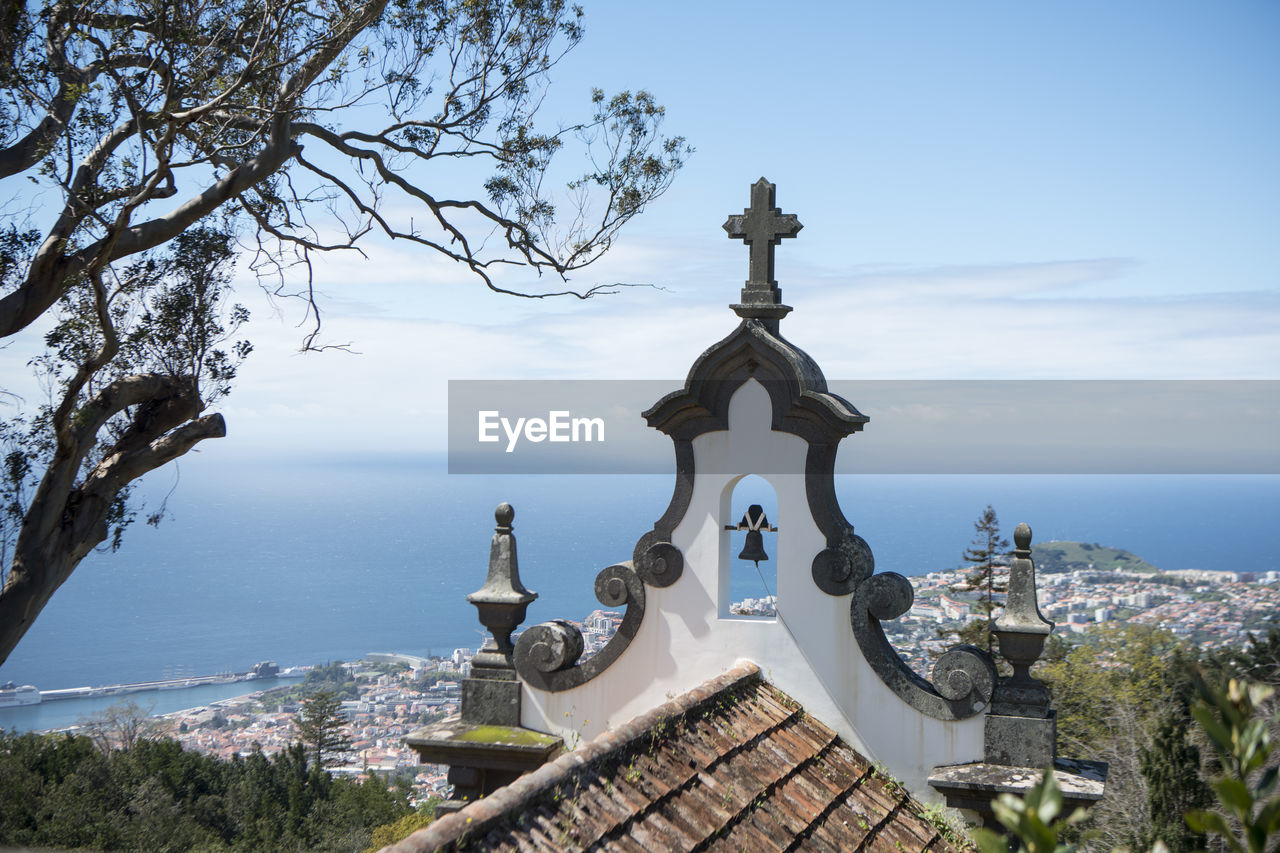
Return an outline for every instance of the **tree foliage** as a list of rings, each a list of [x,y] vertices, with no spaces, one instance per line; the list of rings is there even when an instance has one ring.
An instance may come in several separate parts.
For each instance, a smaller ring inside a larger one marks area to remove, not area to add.
[[[355,249],[370,234],[405,241],[464,265],[493,290],[528,296],[589,295],[611,287],[520,292],[496,271],[517,265],[565,279],[606,252],[621,227],[668,187],[690,150],[681,138],[661,135],[663,109],[648,92],[590,93],[585,119],[547,127],[537,120],[554,66],[583,37],[582,11],[557,0],[107,0],[6,2],[0,36],[0,180],[7,181],[9,223],[0,233],[0,337],[48,332],[45,355],[36,360],[49,391],[49,403],[4,422],[0,546],[5,575],[0,598],[0,664],[84,555],[107,540],[114,546],[132,518],[128,491],[136,479],[226,431],[221,416],[206,411],[226,391],[249,345],[229,339],[247,315],[224,300],[232,259],[246,247],[251,267],[274,293],[302,295],[313,323],[303,348],[319,348],[319,320],[310,273],[315,253]],[[585,151],[584,167],[563,167],[557,153],[572,144]]]
[[[1203,727],[1192,721],[1191,708],[1199,695],[1197,681],[1223,685],[1250,672],[1255,682],[1267,684],[1280,679],[1280,626],[1273,626],[1265,636],[1253,636],[1245,646],[1205,653],[1159,628],[1134,624],[1091,631],[1057,660],[1040,662],[1035,674],[1050,685],[1058,719],[1060,754],[1104,761],[1110,765],[1106,796],[1090,809],[1082,825],[1063,832],[1068,840],[1080,832],[1092,833],[1090,849],[1147,849],[1157,844],[1173,852],[1204,849],[1204,833],[1187,825],[1182,815],[1205,806],[1214,796],[1209,783],[1222,771]],[[1264,720],[1276,710],[1272,698],[1256,715]],[[1273,740],[1280,731],[1280,717],[1268,722]],[[1280,763],[1280,754],[1272,754],[1271,764]]]
[[[1196,678],[1196,687],[1199,698],[1192,710],[1196,720],[1205,731],[1222,764],[1222,773],[1211,783],[1220,805],[1218,810],[1196,810],[1187,814],[1187,822],[1193,830],[1221,838],[1234,853],[1270,853],[1280,839],[1280,765],[1270,759],[1277,746],[1271,740],[1270,727],[1280,720],[1280,711],[1267,718],[1262,710],[1275,691],[1270,685],[1254,684],[1231,679],[1224,690],[1214,688],[1201,678]]]
[[[1086,826],[1097,832],[1101,849],[1120,847],[1138,849],[1150,842],[1157,816],[1153,815],[1149,778],[1142,769],[1142,754],[1153,747],[1153,733],[1161,716],[1173,710],[1185,685],[1185,668],[1176,659],[1183,646],[1170,632],[1150,626],[1129,624],[1089,632],[1082,643],[1071,648],[1061,660],[1038,664],[1035,674],[1051,687],[1053,705],[1058,713],[1059,754],[1108,762],[1109,768],[1107,796],[1089,811]]]
[[[436,819],[435,810],[440,800],[434,797],[417,810],[400,818],[394,822],[373,829],[370,844],[363,853],[377,853],[384,848],[402,840],[418,830],[428,826]]]
[[[980,622],[971,622],[960,634],[960,641],[978,646],[990,652],[993,647],[994,635],[991,629],[992,613],[996,605],[995,594],[1007,591],[1007,585],[997,581],[995,574],[996,558],[1007,553],[1009,544],[1007,540],[1001,537],[998,518],[992,506],[988,505],[973,525],[975,531],[974,538],[962,554],[962,561],[971,566],[963,582],[952,587],[952,591],[963,592],[978,590],[982,593],[980,604],[985,619]]]
[[[1149,745],[1142,747],[1140,755],[1141,772],[1147,784],[1151,829],[1149,837],[1151,843],[1160,842],[1172,853],[1190,853],[1204,848],[1205,836],[1189,829],[1182,815],[1209,804],[1209,791],[1200,775],[1201,761],[1199,748],[1191,741],[1190,718],[1185,709],[1173,708],[1162,714],[1158,720]]]
[[[89,738],[77,735],[0,734],[0,846],[69,849],[180,851],[195,849],[217,851],[310,850],[359,851],[369,845],[373,829],[412,813],[403,795],[374,780],[362,783],[332,778],[319,767],[309,766],[301,743],[269,759],[260,750],[226,761],[186,750],[169,739],[141,739],[128,748],[101,752]]]
[[[248,316],[242,307],[225,305],[234,253],[227,232],[200,225],[178,235],[167,248],[94,273],[90,280],[63,293],[53,311],[53,323],[44,336],[45,352],[31,362],[49,393],[48,402],[8,420],[0,429],[5,466],[0,482],[0,552],[5,558],[0,605],[0,663],[23,635],[48,600],[84,556],[105,540],[118,548],[124,530],[136,517],[128,502],[133,482],[141,475],[183,455],[199,441],[225,433],[221,415],[201,413],[226,393],[251,345],[231,339]]]
[[[130,699],[112,705],[92,715],[79,718],[77,726],[78,732],[89,738],[105,755],[116,749],[130,750],[142,739],[155,739],[167,733],[167,725],[163,720],[151,717],[148,711]]]
[[[1271,853],[1280,839],[1280,766],[1272,759],[1276,750],[1270,732],[1280,720],[1280,713],[1267,708],[1274,691],[1269,685],[1230,679],[1224,688],[1213,686],[1200,669],[1189,670],[1189,679],[1198,698],[1192,710],[1201,735],[1207,739],[1220,759],[1220,769],[1212,784],[1218,808],[1177,811],[1159,816],[1171,820],[1183,820],[1193,832],[1215,836],[1231,853]],[[1005,838],[986,828],[975,830],[973,836],[983,853],[1070,853],[1076,849],[1074,825],[1086,820],[1082,809],[1065,815],[1064,800],[1051,768],[1022,798],[1002,793],[992,805],[997,820],[1004,828]],[[1156,853],[1168,853],[1172,849],[1157,832],[1152,843],[1137,847]],[[1104,844],[1103,849],[1133,849]],[[1109,779],[1108,788],[1114,790],[1117,780]],[[1101,835],[1095,828],[1092,841]],[[1273,629],[1271,635],[1280,635],[1280,629]]]
[[[347,733],[348,721],[341,711],[342,700],[333,693],[325,690],[317,690],[302,701],[294,722],[300,740],[308,747],[313,761],[317,766],[326,767],[340,764],[351,748],[351,742]]]
[[[273,704],[281,704],[299,702],[318,691],[325,691],[340,700],[354,700],[359,698],[360,693],[353,671],[340,660],[318,665],[309,670],[301,682],[286,688],[279,688],[271,694]]]

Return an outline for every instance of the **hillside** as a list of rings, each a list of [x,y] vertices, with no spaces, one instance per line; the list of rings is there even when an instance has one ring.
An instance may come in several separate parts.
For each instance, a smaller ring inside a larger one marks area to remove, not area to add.
[[[1033,544],[1033,557],[1038,571],[1045,573],[1057,573],[1090,568],[1105,570],[1120,568],[1128,571],[1144,573],[1156,573],[1161,570],[1131,552],[1095,544],[1067,541],[1051,541]]]

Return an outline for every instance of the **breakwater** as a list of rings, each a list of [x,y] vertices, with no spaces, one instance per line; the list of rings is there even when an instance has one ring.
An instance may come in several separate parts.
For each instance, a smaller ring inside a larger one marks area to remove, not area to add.
[[[41,702],[109,696],[115,696],[154,691],[181,689],[217,684],[229,684],[241,682],[263,680],[273,677],[282,678],[301,678],[304,673],[287,671],[269,676],[250,671],[242,673],[225,673],[213,675],[176,678],[92,687],[82,687],[40,691]]]
[[[284,679],[275,676],[241,681],[217,682],[160,690],[138,691],[126,696],[111,694],[72,697],[61,701],[47,702],[26,706],[0,709],[0,730],[37,731],[59,730],[74,726],[99,714],[109,707],[122,701],[133,701],[149,715],[165,714],[200,706],[210,705],[219,701],[282,687],[289,683],[295,683],[299,675],[286,675]]]

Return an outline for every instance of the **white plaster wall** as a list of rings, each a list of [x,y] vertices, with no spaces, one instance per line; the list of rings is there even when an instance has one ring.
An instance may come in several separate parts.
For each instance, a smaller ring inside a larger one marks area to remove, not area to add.
[[[920,714],[886,687],[863,658],[849,624],[850,597],[826,596],[811,580],[811,562],[826,543],[808,511],[803,475],[807,446],[801,438],[770,430],[771,412],[767,391],[753,379],[737,391],[730,404],[730,430],[705,434],[694,441],[695,471],[739,471],[737,475],[697,474],[690,507],[671,539],[683,553],[686,564],[681,579],[666,589],[647,588],[646,613],[636,637],[619,659],[596,679],[570,691],[547,693],[525,687],[521,716],[524,726],[561,735],[570,747],[629,720],[727,670],[743,658],[759,664],[764,677],[833,729],[870,760],[881,763],[919,799],[941,800],[925,781],[934,766],[980,760],[983,752],[983,715],[960,722],[942,722]],[[736,524],[729,503],[735,482],[753,472],[769,482],[777,494],[777,598],[777,620],[722,616],[720,586],[730,558],[724,524]],[[768,471],[789,470],[797,474],[761,474],[752,467],[769,458]]]

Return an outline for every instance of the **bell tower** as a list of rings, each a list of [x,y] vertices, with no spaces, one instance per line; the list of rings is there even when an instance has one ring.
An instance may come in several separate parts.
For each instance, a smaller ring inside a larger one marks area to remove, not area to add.
[[[738,326],[696,358],[683,385],[643,412],[648,425],[670,437],[677,466],[674,491],[666,511],[638,541],[629,560],[602,570],[595,581],[596,597],[606,606],[625,609],[621,630],[603,650],[583,662],[581,637],[568,622],[545,623],[526,630],[515,645],[513,663],[526,688],[521,705],[523,726],[559,735],[568,743],[594,736],[722,673],[743,659],[754,661],[767,678],[913,789],[929,791],[925,781],[935,766],[982,759],[984,735],[982,712],[989,707],[997,676],[987,653],[963,645],[944,654],[929,681],[911,670],[889,643],[879,623],[906,613],[913,599],[910,583],[897,573],[875,574],[872,551],[840,509],[833,482],[836,453],[843,440],[864,429],[870,419],[830,389],[813,358],[781,335],[780,324],[789,311],[775,277],[774,249],[802,229],[797,217],[776,207],[776,188],[763,178],[751,187],[751,205],[725,222],[725,232],[749,245],[748,278],[733,309]],[[749,577],[759,571],[759,595],[774,612],[733,613],[729,581],[736,568]],[[776,511],[759,500],[734,500],[737,484],[754,475],[767,483],[776,499]]]
[[[836,496],[834,470],[838,448],[871,421],[850,402],[831,392],[816,361],[782,335],[779,324],[788,313],[775,277],[774,249],[802,229],[798,218],[777,208],[774,186],[762,178],[751,187],[751,205],[723,225],[729,236],[749,246],[749,277],[732,307],[738,325],[695,359],[684,383],[642,414],[648,425],[669,437],[677,466],[673,492],[666,510],[637,540],[629,559],[598,571],[593,588],[601,605],[625,610],[618,630],[604,647],[585,660],[582,632],[561,619],[534,626],[509,641],[533,594],[522,586],[516,569],[511,507],[499,506],[486,586],[469,597],[492,635],[464,689],[461,715],[406,739],[428,760],[450,762],[455,788],[473,796],[544,761],[563,744],[570,748],[609,732],[595,747],[675,696],[696,697],[730,673],[750,668],[872,763],[882,766],[914,795],[984,814],[999,792],[1026,790],[1038,770],[1052,763],[1068,799],[1081,804],[1100,798],[1106,768],[1056,757],[1056,721],[1044,687],[1029,672],[1053,626],[1037,610],[1030,528],[1019,525],[1007,607],[994,628],[1014,674],[1001,679],[989,652],[964,644],[941,653],[927,677],[908,666],[887,638],[883,623],[908,613],[915,593],[902,574],[875,571],[872,550],[843,513]],[[759,574],[762,605],[747,613],[734,602],[734,568]],[[739,487],[757,478],[767,485],[773,502]]]

